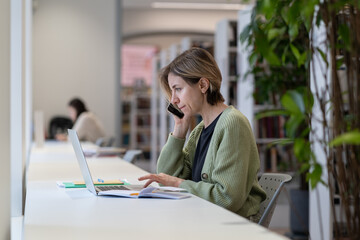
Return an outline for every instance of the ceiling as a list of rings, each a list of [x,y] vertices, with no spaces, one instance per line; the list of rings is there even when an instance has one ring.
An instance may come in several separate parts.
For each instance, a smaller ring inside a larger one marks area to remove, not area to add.
[[[206,4],[204,3],[219,4],[249,4],[250,2],[254,2],[254,0],[198,0],[194,1],[188,0],[123,0],[123,8],[127,9],[128,8],[151,8],[151,4],[155,2],[158,2],[165,3],[163,2],[179,3],[179,2],[184,3],[190,3],[192,4],[197,3]]]

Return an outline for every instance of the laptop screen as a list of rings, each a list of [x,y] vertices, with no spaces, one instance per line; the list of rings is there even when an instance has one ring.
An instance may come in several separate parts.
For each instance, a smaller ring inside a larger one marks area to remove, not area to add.
[[[96,195],[96,192],[94,184],[92,180],[92,178],[87,162],[82,149],[79,139],[75,130],[68,129],[69,138],[70,138],[73,147],[82,173],[87,189]]]

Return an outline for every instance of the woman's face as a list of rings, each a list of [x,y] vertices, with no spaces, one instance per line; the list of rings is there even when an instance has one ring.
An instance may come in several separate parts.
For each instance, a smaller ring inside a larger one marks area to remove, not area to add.
[[[199,86],[199,83],[192,85],[190,85],[182,78],[171,73],[169,73],[168,78],[169,87],[170,87],[172,95],[171,96],[171,102],[177,105],[179,109],[185,113],[183,114],[190,115],[194,115],[201,112],[201,109],[204,103],[205,98],[204,97]]]
[[[71,106],[68,107],[69,115],[70,117],[73,122],[75,122],[77,117],[77,112],[75,108]]]

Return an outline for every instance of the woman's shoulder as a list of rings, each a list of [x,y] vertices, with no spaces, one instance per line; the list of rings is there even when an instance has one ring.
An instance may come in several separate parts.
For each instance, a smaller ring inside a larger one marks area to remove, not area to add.
[[[79,115],[78,120],[81,121],[86,122],[91,121],[95,121],[97,120],[97,116],[93,113],[88,111],[86,112],[84,112]]]
[[[252,128],[248,120],[244,114],[243,114],[237,109],[232,106],[229,106],[229,107],[225,109],[220,117],[216,126],[215,130],[219,135],[222,131],[222,133],[226,133],[232,135],[238,135],[239,133],[244,134],[252,134]]]
[[[249,124],[249,122],[245,115],[240,111],[234,107],[232,106],[228,106],[223,112],[222,116],[220,117],[219,121],[226,123],[227,122],[235,122]]]

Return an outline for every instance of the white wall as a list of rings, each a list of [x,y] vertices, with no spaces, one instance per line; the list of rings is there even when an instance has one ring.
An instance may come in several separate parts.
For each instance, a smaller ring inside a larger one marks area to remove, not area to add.
[[[170,31],[197,31],[201,33],[204,32],[215,32],[216,23],[220,20],[226,18],[237,19],[237,11],[204,10],[192,10],[148,9],[124,9],[124,15],[123,36],[143,32]]]
[[[23,4],[22,0],[13,0],[11,3],[11,32],[10,36],[11,46],[10,68],[11,70],[10,99],[10,123],[11,167],[11,216],[16,217],[22,216],[23,194],[23,176],[24,168],[23,163],[25,158],[24,145],[24,135],[25,131],[24,126],[24,110],[23,106],[24,100],[23,87],[23,28]]]
[[[2,191],[0,201],[0,239],[10,239],[10,0],[6,0],[4,1],[0,1],[0,45],[0,98],[0,140],[1,163],[0,172],[0,187]]]
[[[147,44],[151,44],[159,46],[161,48],[168,48],[171,44],[180,43],[181,39],[187,35],[180,34],[176,35],[172,34],[166,35],[166,32],[174,33],[179,32],[215,33],[216,23],[222,19],[237,19],[237,11],[203,10],[176,10],[133,8],[129,9],[124,9],[123,20],[123,31],[124,43]],[[150,33],[150,35],[142,38],[127,38],[130,37]],[[151,33],[165,33],[160,35],[151,36]]]
[[[115,0],[100,1],[96,0],[36,0],[33,22],[33,110],[44,110],[45,123],[47,128],[50,117],[60,114],[67,115],[67,104],[72,97],[79,96],[85,101],[89,109],[97,114],[103,122],[107,135],[114,135],[115,127],[115,87],[116,69],[120,66],[115,66],[116,50],[116,34],[115,30],[116,22],[116,13]]]

